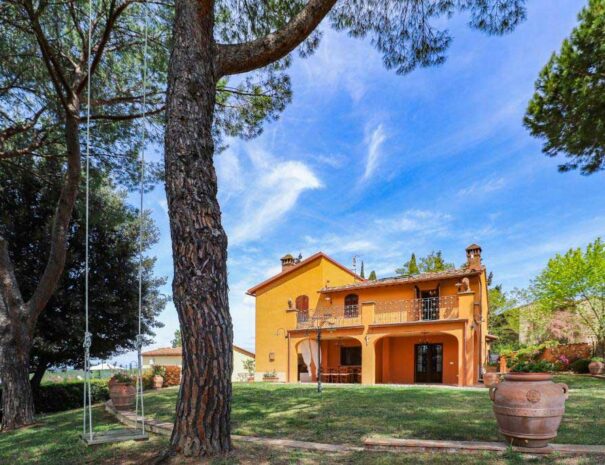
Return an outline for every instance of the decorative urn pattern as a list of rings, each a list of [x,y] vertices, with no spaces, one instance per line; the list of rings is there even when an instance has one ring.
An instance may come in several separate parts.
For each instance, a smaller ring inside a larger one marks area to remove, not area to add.
[[[504,381],[490,388],[489,394],[500,431],[510,444],[523,447],[538,448],[547,446],[548,442],[555,438],[565,409],[565,401],[568,397],[568,386],[562,383],[558,384],[552,382],[552,375],[547,373],[510,373],[504,376]]]

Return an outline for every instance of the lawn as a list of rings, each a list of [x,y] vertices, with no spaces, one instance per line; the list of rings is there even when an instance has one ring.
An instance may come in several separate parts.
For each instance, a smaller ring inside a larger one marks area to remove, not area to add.
[[[413,438],[492,441],[500,440],[487,391],[417,387],[327,387],[320,397],[312,386],[263,384],[234,384],[234,399],[232,415],[233,432],[237,434],[270,437],[281,437],[320,442],[359,444],[362,438],[369,434],[385,434],[402,438]],[[605,381],[583,376],[559,376],[556,381],[567,383],[571,389],[557,443],[605,444]],[[170,389],[148,394],[145,405],[146,413],[158,419],[173,421],[177,389]]]
[[[497,439],[497,434],[486,391],[470,391],[423,388],[354,387],[350,388],[327,388],[320,398],[312,387],[259,384],[236,384],[234,388],[233,433],[357,444],[364,435],[374,433],[392,434],[401,437],[417,437],[457,439]],[[153,435],[150,441],[138,443],[131,442],[87,448],[78,441],[82,418],[79,410],[39,417],[39,426],[0,435],[0,464],[21,465],[127,465],[139,463],[167,445],[167,439]],[[329,454],[267,448],[243,443],[236,443],[236,451],[228,457],[215,459],[207,463],[214,465],[293,465],[312,464],[359,465],[451,465],[520,465],[528,462],[515,454],[503,457],[492,454],[471,455],[459,454],[400,454],[369,452],[345,454]],[[566,377],[559,380],[568,383],[572,389],[567,411],[558,442],[605,444],[605,382],[584,377]],[[177,391],[173,388],[146,394],[146,412],[151,412],[158,418],[168,419],[172,417]],[[529,462],[535,464],[588,465],[600,462],[594,458],[567,459],[553,457]],[[99,406],[93,411],[100,430],[119,426]]]

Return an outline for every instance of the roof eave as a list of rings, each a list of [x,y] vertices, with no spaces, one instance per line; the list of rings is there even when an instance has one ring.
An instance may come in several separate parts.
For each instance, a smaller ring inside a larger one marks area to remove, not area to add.
[[[478,275],[484,272],[484,268],[479,270],[470,270],[454,275],[438,277],[440,276],[429,276],[422,278],[388,282],[379,282],[367,284],[367,279],[365,285],[354,285],[330,288],[323,288],[318,291],[318,293],[327,294],[332,293],[343,292],[351,290],[393,286],[411,284],[421,282],[445,279],[451,279]]]
[[[324,258],[350,274],[356,279],[362,281],[366,281],[366,280],[332,258],[323,252],[319,251],[296,265],[271,277],[247,290],[245,294],[255,297],[257,291],[268,285],[276,280],[289,274],[295,270],[300,268],[320,258]]]

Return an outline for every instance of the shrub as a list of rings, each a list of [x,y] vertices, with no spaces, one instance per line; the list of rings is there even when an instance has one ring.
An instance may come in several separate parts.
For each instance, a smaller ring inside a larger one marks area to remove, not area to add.
[[[589,369],[588,366],[591,362],[591,360],[589,359],[578,359],[571,363],[569,367],[573,372],[582,374],[583,373],[589,373]]]
[[[49,413],[81,408],[83,404],[84,383],[80,381],[50,384],[42,384],[34,394],[34,400],[35,408],[37,413]],[[91,380],[91,393],[92,403],[106,402],[109,398],[108,384],[107,380],[99,379],[97,380]]]
[[[541,373],[549,372],[554,371],[555,368],[553,364],[544,360],[532,361],[524,360],[526,361],[520,361],[511,367],[511,372]]]
[[[153,389],[153,379],[154,373],[152,369],[148,368],[143,370],[142,375],[143,390],[148,390]]]
[[[109,386],[113,383],[120,383],[135,384],[137,379],[124,372],[117,372],[111,377],[109,381]]]
[[[157,365],[153,365],[151,368],[153,376],[160,376],[164,378],[166,375],[166,368],[165,366]]]
[[[547,341],[541,344],[526,346],[515,351],[501,351],[501,354],[507,358],[507,364],[509,368],[511,368],[521,362],[538,362],[546,349],[551,349],[558,346],[558,342],[554,341]]]
[[[570,366],[570,360],[564,355],[559,355],[556,360],[553,364],[556,371],[561,371],[568,370]]]
[[[179,366],[171,365],[167,365],[169,366],[164,366],[165,370],[164,382],[164,386],[168,387],[169,386],[176,386],[180,385],[181,369]]]

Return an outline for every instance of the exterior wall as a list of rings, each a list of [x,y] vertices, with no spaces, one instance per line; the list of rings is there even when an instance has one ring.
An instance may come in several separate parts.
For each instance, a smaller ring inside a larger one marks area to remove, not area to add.
[[[148,356],[142,355],[143,363],[143,367],[148,368],[154,365],[172,365],[182,367],[182,357],[174,355],[172,356]],[[247,373],[243,366],[243,361],[249,359],[254,359],[235,350],[233,352],[234,356],[232,380],[233,382],[240,381],[240,373]]]
[[[458,384],[458,341],[452,336],[433,335],[431,336],[385,337],[379,340],[376,346],[376,368],[377,372],[376,383],[386,383],[411,384],[415,382],[415,345],[422,343],[443,344],[443,357],[442,364],[444,384]]]
[[[353,275],[343,270],[324,258],[320,257],[268,285],[256,293],[256,380],[262,381],[263,374],[275,371],[281,381],[288,381],[288,341],[286,337],[287,331],[296,327],[296,312],[288,311],[288,301],[295,302],[297,296],[306,294],[309,298],[309,308],[314,309],[318,307],[321,297],[318,291],[328,283],[332,286],[349,284],[354,282]],[[272,353],[274,360],[269,360]]]
[[[322,367],[331,367],[335,356],[329,349],[334,342],[340,340],[342,344],[360,344],[362,348],[362,384],[391,383],[413,383],[414,372],[413,363],[414,344],[426,341],[444,343],[444,383],[467,386],[475,384],[479,374],[474,362],[478,359],[477,348],[473,342],[476,337],[477,330],[473,328],[472,320],[465,319],[439,320],[428,322],[377,325],[373,324],[373,312],[375,304],[362,304],[362,325],[354,327],[322,330]],[[316,332],[302,329],[290,331],[290,380],[297,380],[297,355],[300,351],[300,344],[310,338],[315,340]],[[476,294],[470,292],[459,295],[459,310],[461,314],[472,315]],[[393,340],[385,344],[386,337]]]
[[[143,362],[143,367],[146,368],[150,367],[152,365],[172,365],[182,367],[182,356],[142,356]]]
[[[234,350],[233,353],[234,356],[233,365],[232,382],[241,381],[245,381],[247,377],[247,372],[242,364],[247,360],[254,359],[251,357]]]

